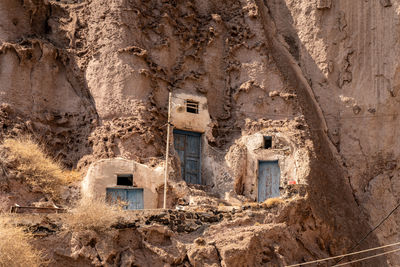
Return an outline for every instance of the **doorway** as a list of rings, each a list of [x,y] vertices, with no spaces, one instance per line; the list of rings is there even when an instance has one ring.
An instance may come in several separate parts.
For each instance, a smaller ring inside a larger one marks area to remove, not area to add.
[[[106,198],[108,203],[115,205],[121,205],[124,210],[135,210],[144,209],[143,190],[143,188],[106,188]]]
[[[258,166],[258,202],[262,202],[269,198],[280,197],[279,185],[280,187],[280,169],[278,161],[259,161]]]
[[[188,183],[193,184],[201,184],[201,159],[200,155],[201,151],[201,134],[199,133],[180,130],[174,130],[174,147],[178,154],[180,159],[181,165],[181,175],[184,180]]]

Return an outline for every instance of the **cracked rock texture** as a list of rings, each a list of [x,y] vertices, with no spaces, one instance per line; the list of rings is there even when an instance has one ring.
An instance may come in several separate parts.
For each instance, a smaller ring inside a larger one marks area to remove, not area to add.
[[[341,157],[348,181],[352,189],[355,200],[369,218],[369,224],[375,226],[399,203],[399,159],[400,147],[397,130],[399,126],[398,110],[399,104],[399,66],[397,58],[399,53],[398,41],[400,1],[333,1],[327,5],[327,1],[284,1],[272,0],[268,5],[277,25],[278,32],[293,39],[300,50],[298,63],[312,88],[327,124],[329,138]],[[398,238],[399,219],[395,214],[385,222],[377,233],[379,240],[383,243],[395,242]],[[391,255],[392,263],[398,262],[398,256]]]
[[[246,120],[268,119],[279,122],[303,118],[309,145],[310,162],[307,180],[307,195],[270,209],[219,215],[207,222],[190,219],[188,224],[171,223],[171,216],[117,226],[102,234],[94,231],[74,233],[53,229],[54,233],[35,241],[35,245],[43,249],[62,266],[278,266],[345,253],[377,224],[399,201],[400,186],[398,161],[400,152],[398,107],[400,86],[399,45],[399,23],[400,1],[296,0],[172,0],[59,0],[1,0],[0,8],[0,137],[29,133],[45,143],[51,153],[68,167],[77,167],[83,170],[96,159],[120,156],[148,164],[158,164],[164,157],[168,92],[177,89],[206,95],[213,129],[207,136],[208,145],[227,150],[239,137]],[[360,249],[398,241],[399,216],[392,216],[360,245]],[[367,266],[393,266],[400,261],[399,256],[392,255],[361,263]]]
[[[236,209],[221,206],[207,209],[180,211],[167,210],[163,212],[151,211],[143,211],[135,214],[125,215],[119,222],[114,224],[108,229],[68,231],[60,215],[51,215],[45,218],[35,217],[14,218],[21,225],[25,225],[37,237],[33,244],[47,253],[47,257],[57,266],[225,266],[283,266],[296,261],[309,260],[323,255],[320,251],[328,251],[332,253],[340,253],[343,240],[337,239],[326,224],[313,216],[310,208],[304,200],[298,200],[271,205],[246,206]]]

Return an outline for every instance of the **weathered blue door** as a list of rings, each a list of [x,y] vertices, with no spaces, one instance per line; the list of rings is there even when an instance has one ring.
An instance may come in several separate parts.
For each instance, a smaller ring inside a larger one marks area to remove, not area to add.
[[[278,161],[259,161],[258,176],[258,202],[262,202],[269,198],[279,197],[280,193],[279,189],[280,183],[280,170],[279,166]]]
[[[130,210],[135,210],[142,209],[144,208],[143,189],[141,188],[137,188],[133,189],[127,189],[127,197],[129,205],[128,205],[127,209]]]
[[[123,209],[130,210],[144,209],[143,193],[143,189],[141,188],[107,188],[106,191],[106,197],[108,202],[112,204],[122,205]]]
[[[174,130],[174,146],[179,156],[181,163],[181,174],[183,178],[187,183],[196,184],[201,184],[201,161],[200,157],[201,149],[201,134],[199,133],[185,131],[179,130]]]

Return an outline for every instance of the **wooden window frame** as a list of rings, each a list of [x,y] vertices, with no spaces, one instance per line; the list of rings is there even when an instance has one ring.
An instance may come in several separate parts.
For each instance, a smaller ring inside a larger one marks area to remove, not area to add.
[[[186,100],[185,101],[185,106],[186,112],[195,114],[199,114],[199,102],[197,101],[192,100],[188,99]]]

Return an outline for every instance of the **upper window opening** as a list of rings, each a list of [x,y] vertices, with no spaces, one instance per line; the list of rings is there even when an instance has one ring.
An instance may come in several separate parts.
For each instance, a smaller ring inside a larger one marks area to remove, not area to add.
[[[199,112],[199,102],[191,100],[185,100],[186,112],[191,113],[198,114]]]
[[[131,174],[118,174],[117,177],[117,185],[128,186],[133,186],[133,175]]]
[[[264,136],[264,149],[268,149],[272,148],[272,137],[270,136]]]

